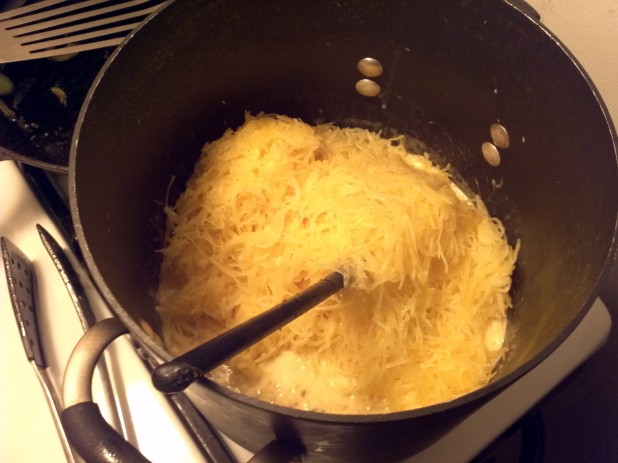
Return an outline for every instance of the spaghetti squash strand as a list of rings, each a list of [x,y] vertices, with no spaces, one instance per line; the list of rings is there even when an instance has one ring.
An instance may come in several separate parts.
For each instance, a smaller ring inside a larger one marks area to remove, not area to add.
[[[464,198],[454,187],[447,171],[434,166],[425,156],[406,153],[402,139],[388,140],[366,130],[325,125],[311,126],[286,116],[248,115],[243,126],[206,145],[185,191],[168,211],[168,233],[157,296],[164,343],[176,355],[286,299],[336,269],[346,271],[346,289],[212,372],[213,378],[252,396],[291,407],[339,413],[375,413],[411,409],[453,399],[486,384],[505,349],[484,344],[487,331],[503,320],[510,304],[509,291],[517,250],[508,246],[502,224],[488,214],[480,198]]]

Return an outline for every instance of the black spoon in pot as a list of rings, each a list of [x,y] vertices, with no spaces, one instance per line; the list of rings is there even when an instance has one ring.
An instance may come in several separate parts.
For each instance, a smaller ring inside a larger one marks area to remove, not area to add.
[[[315,284],[302,291],[293,297],[198,346],[174,359],[155,368],[152,375],[153,384],[160,391],[166,393],[173,393],[180,392],[202,376],[232,357],[256,343],[276,330],[289,323],[304,313],[344,287],[344,275],[339,272],[333,272]]]

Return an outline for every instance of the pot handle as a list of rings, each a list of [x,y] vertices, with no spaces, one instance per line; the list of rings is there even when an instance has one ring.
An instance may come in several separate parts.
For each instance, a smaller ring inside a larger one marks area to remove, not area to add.
[[[107,318],[93,325],[78,342],[70,356],[63,380],[63,398],[65,407],[60,416],[68,442],[87,463],[151,463],[135,447],[106,422],[97,404],[93,402],[91,391],[92,378],[99,358],[108,345],[117,338],[130,332],[118,318]],[[250,463],[284,463],[296,461],[305,453],[301,445],[281,439],[276,439],[257,452]]]
[[[147,459],[132,445],[106,422],[97,404],[93,402],[91,391],[92,378],[98,359],[107,346],[116,338],[129,332],[117,318],[108,318],[96,324],[84,334],[75,347],[69,359],[63,382],[63,396],[65,409],[61,412],[61,420],[69,442],[87,463],[150,463]]]

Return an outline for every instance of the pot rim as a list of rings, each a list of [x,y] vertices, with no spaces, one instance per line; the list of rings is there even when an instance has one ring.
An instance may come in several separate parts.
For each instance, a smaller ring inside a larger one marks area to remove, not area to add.
[[[539,353],[510,373],[477,389],[452,400],[415,409],[388,413],[348,415],[301,410],[273,404],[232,390],[206,378],[199,379],[190,387],[194,390],[206,389],[222,395],[233,401],[287,417],[322,423],[340,423],[371,424],[406,420],[440,413],[490,398],[526,374],[553,353],[557,347],[569,337],[585,316],[600,292],[600,288],[608,277],[618,249],[618,204],[615,213],[613,238],[607,251],[607,257],[592,290],[576,316],[559,335]],[[174,0],[168,0],[159,10],[151,15],[127,36],[106,61],[90,87],[78,116],[71,144],[68,169],[70,210],[75,226],[76,237],[91,275],[97,287],[114,313],[126,326],[139,343],[154,359],[157,364],[171,360],[173,356],[153,340],[119,303],[105,282],[91,253],[81,224],[76,195],[75,174],[75,166],[81,129],[87,114],[87,110],[99,84],[116,58],[130,40],[134,36],[164,10],[172,4]],[[555,35],[541,23],[515,4],[520,2],[511,0],[502,0],[502,2],[525,16],[539,27],[560,47],[583,77],[590,88],[605,118],[612,142],[614,158],[617,162],[615,181],[618,185],[618,136],[608,110],[593,82],[577,59]]]

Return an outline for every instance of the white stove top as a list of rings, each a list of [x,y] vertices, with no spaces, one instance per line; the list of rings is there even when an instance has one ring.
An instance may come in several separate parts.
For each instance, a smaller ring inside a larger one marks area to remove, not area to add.
[[[38,235],[36,224],[40,224],[50,232],[66,250],[67,243],[57,226],[44,211],[25,181],[16,165],[10,161],[1,161],[0,166],[0,235],[7,237],[23,251],[32,262],[36,274],[39,309],[39,320],[51,375],[60,387],[68,357],[83,332],[69,295]],[[3,265],[0,271],[0,394],[0,462],[62,462],[66,461],[41,387],[31,366],[26,358],[12,310]],[[128,339],[124,337],[113,342],[108,351],[108,361],[126,428],[126,433],[148,458],[155,462],[197,462],[204,461],[165,397],[151,387],[148,371]],[[98,319],[111,316],[91,284],[83,280]],[[93,393],[97,401],[102,395],[97,381],[93,381]],[[104,415],[108,411],[101,405]]]
[[[598,299],[576,331],[543,363],[464,421],[439,442],[409,460],[413,463],[442,461],[465,462],[474,457],[527,411],[602,345],[609,334],[611,319],[603,303]],[[1,161],[0,166],[0,235],[7,237],[21,249],[33,263],[36,275],[40,318],[51,376],[60,384],[70,352],[82,333],[82,329],[62,281],[40,240],[36,228],[37,223],[46,228],[66,250],[68,246],[57,226],[45,212],[29,188],[16,164],[10,161]],[[11,306],[3,266],[0,276],[0,462],[61,462],[66,461],[44,395],[33,370],[26,358]],[[110,369],[127,436],[151,461],[185,463],[206,461],[165,397],[153,388],[147,369],[125,336],[114,342],[107,352]],[[85,285],[98,318],[112,316],[91,284],[85,281]],[[228,441],[237,460],[244,463],[251,454]],[[96,401],[102,395],[96,380],[93,388]]]

